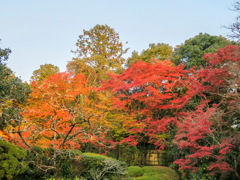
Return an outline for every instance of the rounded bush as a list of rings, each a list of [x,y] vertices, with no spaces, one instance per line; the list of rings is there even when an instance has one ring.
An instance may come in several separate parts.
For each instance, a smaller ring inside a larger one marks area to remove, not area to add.
[[[127,172],[128,170],[128,175],[131,177],[138,177],[143,176],[144,172],[143,168],[136,166],[130,166],[129,168],[128,166]]]

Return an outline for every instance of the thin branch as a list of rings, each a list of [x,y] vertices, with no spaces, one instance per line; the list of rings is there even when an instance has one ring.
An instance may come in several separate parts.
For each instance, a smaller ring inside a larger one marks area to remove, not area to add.
[[[17,116],[19,120],[18,131],[14,133],[18,133],[18,134],[22,140],[24,144],[28,147],[37,155],[38,155],[38,152],[33,149],[25,140],[22,135],[22,131],[20,129],[21,122],[21,118],[19,117],[19,113],[18,116]]]

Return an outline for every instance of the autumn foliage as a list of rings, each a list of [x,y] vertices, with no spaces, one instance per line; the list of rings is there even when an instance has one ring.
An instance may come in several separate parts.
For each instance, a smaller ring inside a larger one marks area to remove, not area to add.
[[[51,145],[57,147],[63,146],[65,142],[69,146],[73,148],[79,147],[78,141],[74,141],[72,140],[84,134],[83,128],[89,118],[92,114],[88,114],[87,106],[88,102],[88,95],[90,91],[90,88],[86,86],[86,81],[84,75],[78,75],[74,76],[70,73],[59,73],[51,76],[45,80],[41,82],[37,82],[33,81],[31,85],[33,91],[29,100],[29,104],[26,109],[23,115],[26,119],[26,123],[25,127],[27,131],[23,134],[30,142],[44,147],[48,147]]]
[[[10,113],[0,132],[0,137],[6,140],[11,137],[3,131],[8,128],[14,133],[13,138],[17,144],[25,148],[31,148],[37,146],[53,148],[53,166],[60,179],[61,163],[57,164],[57,154],[60,150],[73,149],[82,149],[87,145],[96,151],[106,154],[112,149],[118,147],[118,159],[121,154],[119,146],[139,148],[142,142],[152,150],[157,150],[165,153],[175,147],[176,152],[171,161],[179,170],[184,171],[183,175],[194,173],[198,174],[209,173],[219,178],[223,173],[228,172],[240,179],[240,157],[239,153],[240,143],[240,98],[239,94],[240,78],[240,47],[236,45],[218,49],[216,53],[205,54],[201,62],[204,68],[191,66],[185,67],[184,63],[177,65],[169,60],[160,60],[147,58],[147,62],[140,61],[140,55],[136,62],[132,58],[126,71],[122,66],[124,62],[122,55],[126,53],[128,49],[124,50],[117,34],[110,27],[98,25],[89,31],[85,31],[76,44],[78,49],[76,51],[77,57],[68,63],[68,69],[75,72],[50,73],[44,78],[35,78],[31,83],[31,92],[26,103],[22,104],[16,99],[13,103],[18,103],[18,113]],[[18,134],[23,143],[15,136]],[[8,104],[4,102],[4,111]],[[11,126],[9,122],[14,122]],[[146,151],[141,153],[145,155]]]

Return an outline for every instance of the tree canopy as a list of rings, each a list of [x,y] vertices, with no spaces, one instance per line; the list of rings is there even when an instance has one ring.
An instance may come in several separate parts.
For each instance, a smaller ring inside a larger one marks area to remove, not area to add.
[[[69,61],[67,67],[68,71],[72,71],[76,74],[81,73],[85,74],[90,83],[94,83],[94,82],[99,84],[99,79],[106,79],[108,78],[107,74],[112,71],[116,72],[121,71],[122,67],[126,60],[122,56],[129,50],[123,48],[123,44],[120,40],[118,33],[115,32],[115,30],[107,25],[100,25],[98,24],[91,29],[87,31],[88,30],[83,30],[83,35],[80,35],[78,40],[76,44],[77,48],[74,52],[77,56],[71,61]]]

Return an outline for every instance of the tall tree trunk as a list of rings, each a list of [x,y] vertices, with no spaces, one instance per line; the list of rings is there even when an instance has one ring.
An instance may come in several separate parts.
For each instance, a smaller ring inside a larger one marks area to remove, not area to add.
[[[53,147],[54,151],[53,160],[53,166],[56,167],[56,135],[57,137],[56,130],[56,118],[54,121],[54,142]]]

